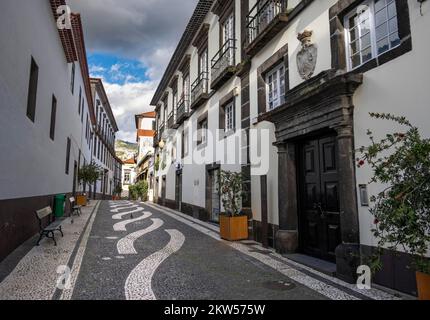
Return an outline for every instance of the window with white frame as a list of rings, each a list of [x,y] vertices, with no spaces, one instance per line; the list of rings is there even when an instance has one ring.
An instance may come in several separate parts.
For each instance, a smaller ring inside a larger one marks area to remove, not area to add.
[[[398,29],[398,20],[397,15],[396,0],[367,0],[358,6],[345,16],[345,21],[344,21],[346,32],[348,66],[350,70],[354,69],[364,64],[370,60],[400,45],[400,39]]]
[[[234,131],[235,126],[234,125],[234,102],[232,101],[225,106],[225,132]]]
[[[188,130],[183,132],[183,157],[188,155],[189,151],[189,141]]]
[[[267,73],[266,77],[267,93],[267,102],[268,112],[282,105],[285,101],[285,93],[286,89],[285,76],[285,67],[283,63],[282,63],[277,66]]]
[[[207,119],[205,122],[204,120],[201,127],[202,133],[202,138],[201,140],[203,145],[204,144],[207,142],[207,138],[208,124]]]
[[[205,144],[207,141],[207,136],[208,124],[207,119],[203,119],[199,124],[200,135],[199,144]]]

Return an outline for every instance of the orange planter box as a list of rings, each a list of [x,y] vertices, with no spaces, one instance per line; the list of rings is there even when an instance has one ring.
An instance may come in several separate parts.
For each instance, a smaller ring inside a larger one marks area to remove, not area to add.
[[[87,204],[87,200],[86,196],[82,195],[78,195],[76,198],[76,204],[80,206],[86,206]]]
[[[424,273],[418,272],[416,272],[417,285],[418,289],[419,300],[430,300],[430,275]]]
[[[248,216],[242,216],[230,217],[220,215],[220,235],[222,239],[230,241],[247,240],[248,238]]]

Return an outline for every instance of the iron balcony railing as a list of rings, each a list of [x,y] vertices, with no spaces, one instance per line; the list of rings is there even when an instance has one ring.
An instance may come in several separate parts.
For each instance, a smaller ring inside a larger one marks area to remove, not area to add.
[[[235,64],[236,40],[237,39],[228,39],[221,48],[215,55],[212,61],[212,80],[214,81],[220,77],[220,76],[227,68],[236,66]]]
[[[173,110],[169,113],[167,125],[169,129],[173,128],[176,122],[176,110],[174,107]]]
[[[247,17],[248,44],[252,43],[262,32],[278,15],[287,11],[288,0],[258,0],[256,4],[250,11]]]
[[[181,99],[178,101],[176,115],[177,115],[176,118],[178,122],[183,117],[189,113],[189,96],[187,95],[183,95]]]
[[[191,89],[191,105],[192,105],[203,95],[208,93],[209,72],[201,72],[196,81],[192,84]]]

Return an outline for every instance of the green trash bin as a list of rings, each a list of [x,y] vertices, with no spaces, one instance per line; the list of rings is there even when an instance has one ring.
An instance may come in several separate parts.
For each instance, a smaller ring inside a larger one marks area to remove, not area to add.
[[[64,216],[65,206],[66,196],[65,194],[55,195],[54,210],[55,217],[60,218]]]

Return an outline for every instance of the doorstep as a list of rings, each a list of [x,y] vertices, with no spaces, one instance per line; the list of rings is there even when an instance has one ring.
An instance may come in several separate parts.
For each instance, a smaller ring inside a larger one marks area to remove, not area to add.
[[[284,257],[303,265],[311,268],[324,274],[334,277],[336,276],[336,264],[331,262],[312,257],[307,255],[301,254],[285,254]]]

